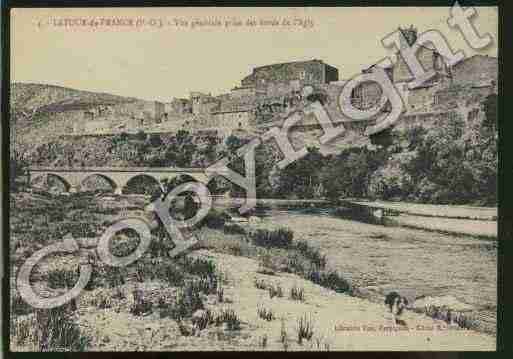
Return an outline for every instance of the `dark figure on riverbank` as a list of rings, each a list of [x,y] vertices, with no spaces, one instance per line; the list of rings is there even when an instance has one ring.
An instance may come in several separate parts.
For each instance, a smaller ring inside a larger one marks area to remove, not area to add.
[[[388,293],[385,299],[385,305],[389,306],[390,311],[394,316],[394,320],[395,324],[400,325],[407,325],[404,321],[399,318],[404,310],[408,304],[408,300],[393,290],[392,292]]]

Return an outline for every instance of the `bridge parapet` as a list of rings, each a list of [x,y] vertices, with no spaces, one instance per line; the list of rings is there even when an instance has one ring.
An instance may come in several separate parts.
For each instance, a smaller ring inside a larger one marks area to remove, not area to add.
[[[203,168],[192,168],[170,167],[46,167],[32,166],[28,168],[29,171],[40,172],[108,172],[203,172],[206,170]]]

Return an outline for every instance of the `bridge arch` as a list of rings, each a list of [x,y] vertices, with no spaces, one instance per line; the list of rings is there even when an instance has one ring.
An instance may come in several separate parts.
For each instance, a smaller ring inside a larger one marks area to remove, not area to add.
[[[68,193],[72,186],[64,177],[54,173],[44,173],[42,174],[37,176],[32,179],[31,178],[30,184],[33,185],[38,183],[39,182],[43,181],[44,183],[44,187],[48,189],[52,188],[53,186],[52,185],[56,179],[63,187],[63,191]]]
[[[106,175],[99,173],[93,173],[88,175],[82,180],[80,184],[81,190],[85,190],[83,189],[86,188],[89,181],[91,181],[96,178],[97,179],[101,179],[108,183],[109,187],[110,185],[111,192],[115,193],[119,186],[118,185],[113,179]],[[97,188],[93,188],[93,190],[95,189],[99,189]]]
[[[127,180],[125,184],[120,189],[122,194],[147,194],[151,195],[157,191],[163,192],[162,186],[159,180],[153,176],[148,174],[137,174]]]

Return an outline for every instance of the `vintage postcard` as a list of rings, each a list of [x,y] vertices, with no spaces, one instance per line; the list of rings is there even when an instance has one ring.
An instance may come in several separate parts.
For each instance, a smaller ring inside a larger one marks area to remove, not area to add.
[[[9,119],[10,135],[9,206],[9,303],[7,343],[9,352],[72,351],[496,351],[497,321],[497,188],[498,8],[455,4],[447,7],[342,7],[268,8],[264,7],[72,8],[12,8],[10,14],[10,60]]]

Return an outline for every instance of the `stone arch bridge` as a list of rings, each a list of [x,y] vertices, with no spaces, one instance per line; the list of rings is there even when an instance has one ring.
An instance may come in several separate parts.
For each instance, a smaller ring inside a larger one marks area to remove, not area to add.
[[[100,177],[106,180],[111,186],[115,194],[121,194],[128,183],[136,178],[143,177],[148,178],[155,183],[163,190],[163,179],[172,179],[181,176],[188,176],[197,181],[206,185],[209,179],[203,168],[178,168],[168,167],[164,168],[148,167],[90,167],[68,168],[63,167],[57,168],[31,167],[28,169],[29,183],[32,184],[38,179],[52,177],[57,178],[64,186],[67,192],[76,192],[81,190],[85,181],[94,176]]]

